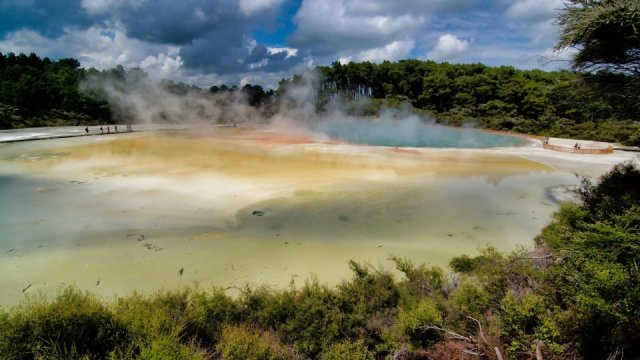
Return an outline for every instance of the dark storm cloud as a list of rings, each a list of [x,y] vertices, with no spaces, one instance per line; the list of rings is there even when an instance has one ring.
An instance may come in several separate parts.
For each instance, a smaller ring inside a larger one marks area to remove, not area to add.
[[[180,54],[187,68],[214,72],[223,74],[247,71],[261,63],[260,69],[282,70],[296,61],[295,57],[284,58],[268,52],[265,46],[260,44],[254,45],[250,44],[249,35],[254,28],[268,25],[273,22],[278,14],[278,8],[266,8],[258,13],[247,15],[236,0],[188,0],[184,1],[164,0],[155,1],[130,1],[120,2],[112,8],[111,16],[123,24],[128,36],[147,42],[177,45],[181,46]]]
[[[203,37],[210,33],[227,31],[231,30],[243,33],[247,31],[253,19],[247,19],[239,12],[237,1],[225,0],[212,1],[200,0],[183,1],[165,0],[159,0],[140,3],[125,3],[125,6],[120,6],[113,15],[123,23],[129,36],[145,41],[159,43],[167,43],[177,45],[188,44],[195,40]]]
[[[47,38],[56,39],[69,29],[84,30],[94,26],[108,28],[115,25],[124,30],[127,37],[148,43],[179,46],[181,57],[187,69],[214,72],[219,74],[243,72],[258,68],[276,71],[287,68],[298,61],[295,56],[287,56],[287,53],[273,54],[264,45],[251,43],[251,32],[257,28],[267,28],[276,21],[282,0],[259,1],[247,0],[85,0],[62,0],[58,1],[36,0],[0,0],[0,35],[27,29],[34,31]]]
[[[80,4],[80,0],[60,0],[56,1],[44,0],[0,0],[0,36],[3,36],[10,32],[22,29],[33,29],[46,36],[51,37],[57,36],[62,33],[65,27],[85,28],[93,23],[93,19],[88,18]]]
[[[233,73],[260,69],[266,71],[277,71],[290,68],[301,60],[296,56],[288,57],[285,51],[272,54],[264,44],[252,44],[243,34],[232,29],[223,31],[213,32],[200,39],[195,40],[192,44],[183,47],[181,53],[187,68],[195,68],[223,73]]]

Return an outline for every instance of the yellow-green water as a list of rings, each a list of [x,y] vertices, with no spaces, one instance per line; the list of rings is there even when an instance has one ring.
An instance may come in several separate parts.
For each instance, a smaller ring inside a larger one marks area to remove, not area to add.
[[[0,145],[0,290],[0,304],[13,305],[27,294],[39,291],[50,293],[69,283],[108,297],[137,290],[150,291],[194,283],[234,288],[245,283],[284,286],[315,274],[322,282],[334,284],[350,276],[347,263],[350,258],[390,268],[389,256],[405,256],[415,261],[445,266],[453,255],[470,254],[490,244],[504,250],[533,245],[533,239],[558,207],[546,194],[549,187],[576,183],[575,176],[526,159],[493,151],[415,149],[410,151],[389,148],[288,140],[292,137],[252,130],[228,129],[205,133],[146,133],[50,140]]]

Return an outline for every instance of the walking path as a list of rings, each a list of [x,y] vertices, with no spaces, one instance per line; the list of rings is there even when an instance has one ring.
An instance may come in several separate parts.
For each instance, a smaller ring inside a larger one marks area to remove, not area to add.
[[[53,139],[68,138],[85,136],[106,135],[129,133],[133,131],[106,131],[106,126],[103,126],[103,132],[101,132],[99,126],[92,126],[88,127],[84,126],[75,126],[73,127],[56,127],[34,128],[4,130],[0,130],[0,143],[11,143],[38,140]],[[122,125],[125,130],[127,125]],[[84,129],[89,129],[89,133]]]

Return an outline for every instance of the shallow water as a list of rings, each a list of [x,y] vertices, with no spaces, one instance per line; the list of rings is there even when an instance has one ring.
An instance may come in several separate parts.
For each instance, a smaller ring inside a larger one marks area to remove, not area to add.
[[[480,131],[472,128],[454,128],[425,122],[416,116],[401,119],[387,118],[383,117],[373,120],[357,119],[359,118],[347,119],[341,117],[327,120],[316,125],[315,130],[322,132],[332,138],[360,144],[397,147],[459,148],[488,148],[524,145],[524,140],[517,137]]]
[[[247,283],[285,286],[315,274],[323,282],[334,284],[350,276],[347,261],[353,259],[390,268],[389,255],[402,256],[444,267],[452,256],[476,253],[479,248],[491,244],[503,250],[532,245],[532,240],[558,206],[548,194],[550,188],[577,183],[574,176],[528,160],[494,151],[398,149],[291,140],[291,136],[241,129],[221,129],[207,132],[143,133],[61,139],[0,145],[0,273],[0,304],[13,304],[34,291],[54,292],[64,284],[74,284],[107,297],[136,290],[147,291],[196,283],[233,288]]]

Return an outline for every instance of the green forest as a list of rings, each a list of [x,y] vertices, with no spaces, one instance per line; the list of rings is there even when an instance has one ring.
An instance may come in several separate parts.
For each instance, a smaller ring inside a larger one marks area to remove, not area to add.
[[[607,72],[590,75],[569,71],[518,70],[512,67],[491,67],[480,64],[453,64],[413,60],[376,64],[367,62],[342,64],[338,62],[318,68],[316,107],[321,112],[340,106],[357,115],[375,115],[384,107],[410,106],[415,111],[449,125],[458,126],[470,124],[484,128],[539,135],[599,140],[640,146],[640,96],[634,87],[634,77]],[[113,79],[124,82],[147,77],[140,69],[125,70],[121,66],[103,71],[82,69],[76,59],[43,60],[34,54],[26,55],[0,54],[0,129],[64,125],[93,125],[103,123],[125,123],[130,121],[126,114],[114,110],[103,90],[79,86],[86,79]],[[241,88],[214,85],[205,90],[189,84],[162,81],[165,90],[177,96],[201,96],[216,104],[215,95],[237,91],[242,94],[247,105],[261,108],[266,116],[272,114],[286,95],[286,87],[302,82],[301,76],[281,80],[278,89],[266,91],[258,85],[248,84]],[[593,84],[607,83],[605,88]],[[332,99],[341,99],[337,105]],[[367,96],[358,97],[359,91]]]
[[[62,289],[54,299],[36,295],[16,307],[0,310],[0,359],[336,359],[532,359],[637,359],[640,354],[640,169],[633,162],[616,165],[595,184],[585,179],[577,192],[581,202],[564,204],[537,239],[535,248],[506,254],[489,247],[473,257],[463,256],[452,259],[448,270],[412,262],[403,258],[391,258],[401,276],[363,263],[351,262],[352,278],[335,287],[329,287],[311,279],[300,285],[284,289],[243,287],[237,297],[230,297],[220,288],[203,289],[198,286],[146,295],[136,293],[106,302],[89,293],[72,288]]]
[[[329,67],[318,68],[330,82],[335,82],[338,88],[349,88],[356,84],[370,88],[374,99],[398,99],[410,102],[414,108],[433,114],[438,121],[455,126],[470,123],[485,128],[539,135],[613,141],[638,145],[640,98],[636,89],[631,89],[633,81],[629,76],[604,72],[592,75],[582,74],[570,71],[519,70],[509,66],[491,67],[480,64],[454,64],[415,60],[404,60],[399,62],[367,63],[350,63],[345,65],[335,62]],[[594,86],[595,82],[608,84],[608,89]]]

